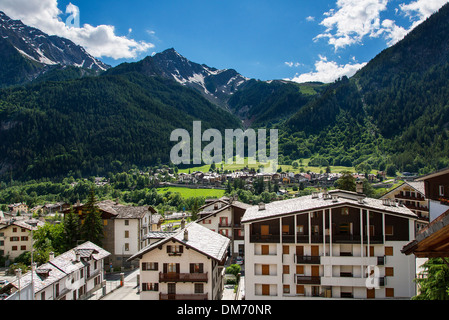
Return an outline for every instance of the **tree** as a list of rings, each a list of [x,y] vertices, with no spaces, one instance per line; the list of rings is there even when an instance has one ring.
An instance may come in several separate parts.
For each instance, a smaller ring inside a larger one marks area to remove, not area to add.
[[[356,191],[356,186],[355,179],[350,171],[346,171],[344,172],[343,172],[341,177],[338,179],[336,183],[337,187],[338,188],[342,190],[352,191]]]
[[[442,258],[430,258],[423,266],[424,270],[422,273],[423,277],[418,278],[415,280],[418,285],[419,289],[419,294],[411,299],[416,300],[449,300],[449,268],[447,264],[443,263]]]
[[[103,226],[100,212],[98,207],[95,202],[97,202],[94,189],[91,188],[88,198],[87,202],[83,208],[84,222],[81,228],[81,235],[85,241],[89,241],[100,246],[102,245],[103,233]]]
[[[69,212],[65,215],[64,220],[64,232],[66,249],[68,250],[77,246],[77,239],[78,241],[81,237],[80,228],[80,223],[79,219],[78,214],[75,213],[72,206],[71,205]]]

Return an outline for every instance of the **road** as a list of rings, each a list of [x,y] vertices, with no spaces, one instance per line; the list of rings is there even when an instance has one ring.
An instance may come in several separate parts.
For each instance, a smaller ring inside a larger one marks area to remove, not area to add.
[[[102,300],[140,300],[140,296],[138,292],[137,276],[141,270],[137,269],[130,273],[125,276],[124,286],[117,289],[109,293],[105,296],[100,299]],[[107,281],[115,281],[120,280],[120,274],[116,274],[108,277]]]

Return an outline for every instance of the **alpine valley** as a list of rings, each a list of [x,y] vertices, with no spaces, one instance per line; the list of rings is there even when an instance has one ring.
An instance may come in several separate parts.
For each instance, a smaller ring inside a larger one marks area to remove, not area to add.
[[[62,177],[70,175],[83,176],[104,175],[110,172],[123,172],[134,166],[142,168],[160,163],[169,163],[170,149],[174,146],[169,134],[178,127],[191,131],[193,120],[202,121],[202,129],[213,128],[220,130],[242,128],[279,128],[280,164],[290,164],[295,160],[309,158],[311,165],[352,166],[361,171],[380,170],[393,170],[425,173],[449,166],[449,141],[448,137],[449,115],[449,5],[445,5],[398,43],[380,53],[353,77],[340,79],[331,84],[315,83],[296,83],[283,80],[263,81],[248,78],[231,69],[222,70],[189,61],[172,48],[134,63],[124,63],[113,68],[103,63],[69,40],[46,34],[0,13],[0,175],[22,180]]]

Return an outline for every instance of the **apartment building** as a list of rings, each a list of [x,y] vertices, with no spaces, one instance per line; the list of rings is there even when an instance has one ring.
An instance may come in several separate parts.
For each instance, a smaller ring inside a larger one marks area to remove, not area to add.
[[[415,295],[415,286],[413,282],[416,272],[415,258],[401,254],[402,247],[414,239],[419,225],[426,222],[409,209],[395,202],[368,198],[360,193],[337,190],[302,197],[248,208],[242,220],[245,230],[245,285],[246,299],[251,300],[276,299],[351,298],[361,299],[378,298],[409,298]]]
[[[32,241],[31,230],[37,230],[38,225],[39,227],[45,224],[39,220],[21,219],[14,219],[2,220],[0,223],[0,256],[6,257],[11,261],[18,257],[24,252],[31,251],[32,245]]]
[[[156,210],[150,206],[127,206],[111,200],[105,200],[97,203],[103,222],[103,248],[112,254],[107,258],[106,263],[115,267],[130,267],[130,263],[126,261],[128,258],[146,246],[146,242],[144,236],[152,229],[160,228],[161,219]],[[82,222],[84,217],[84,204],[79,204],[74,206],[74,212],[78,213]],[[68,213],[67,209],[64,213]]]
[[[86,242],[56,257],[51,253],[49,262],[38,267],[33,266],[31,271],[23,275],[18,279],[8,285],[11,289],[12,296],[7,299],[14,299],[15,294],[22,288],[27,288],[32,282],[34,290],[34,300],[75,300],[87,298],[90,293],[103,287],[104,263],[104,259],[111,254],[98,246],[90,242]]]
[[[229,239],[194,222],[175,232],[152,232],[149,238],[154,237],[154,241],[148,246],[127,260],[138,260],[140,265],[140,300],[216,300],[221,299],[223,288],[224,265],[230,243]]]
[[[251,206],[231,198],[224,197],[213,201],[209,202],[202,207],[202,211],[198,214],[199,218],[196,222],[211,230],[229,238],[231,241],[230,251],[233,256],[244,256],[244,229],[241,220],[247,208],[251,207]]]

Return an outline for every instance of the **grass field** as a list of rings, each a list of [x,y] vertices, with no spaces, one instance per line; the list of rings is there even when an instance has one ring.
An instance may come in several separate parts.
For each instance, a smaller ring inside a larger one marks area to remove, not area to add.
[[[182,187],[167,187],[163,188],[158,188],[157,191],[158,193],[163,194],[167,192],[171,192],[175,193],[176,192],[180,193],[183,198],[197,197],[214,198],[219,198],[223,196],[225,192],[225,190],[215,189],[193,189]]]
[[[255,164],[248,164],[248,159],[244,159],[244,164],[226,164],[224,163],[220,164],[216,164],[216,167],[219,168],[223,167],[224,170],[235,171],[241,170],[247,166],[250,168],[259,169],[259,163]],[[308,171],[316,173],[325,172],[326,167],[318,167],[308,166],[310,159],[302,159],[303,168],[305,172],[309,172]],[[203,172],[208,172],[210,168],[210,165],[204,165],[202,166],[195,167],[188,169],[180,169],[179,172],[185,173],[198,171]],[[345,171],[355,173],[355,167],[334,166],[330,166],[331,172],[334,173],[339,173]],[[284,172],[289,172],[300,173],[301,167],[294,169],[292,165],[278,165],[278,169],[280,166]],[[297,159],[298,164],[301,163]]]

